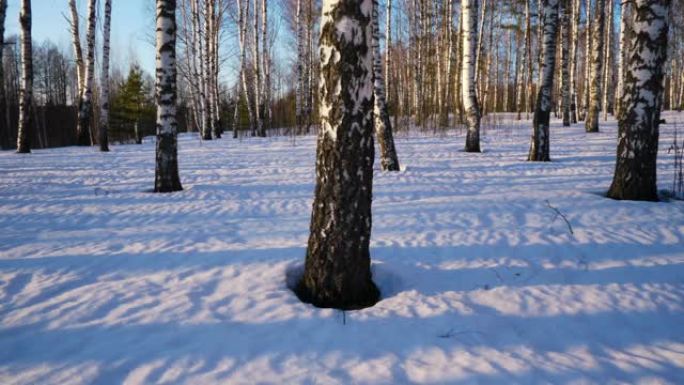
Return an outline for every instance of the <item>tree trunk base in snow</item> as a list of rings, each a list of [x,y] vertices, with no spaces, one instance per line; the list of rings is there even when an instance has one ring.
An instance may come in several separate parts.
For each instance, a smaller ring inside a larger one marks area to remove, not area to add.
[[[157,157],[156,161],[155,184],[154,192],[159,193],[166,193],[180,191],[183,189],[180,181],[178,168],[177,155],[177,144],[175,135],[171,134],[161,134],[157,136]]]
[[[343,310],[357,310],[374,306],[381,298],[379,290],[370,277],[360,279],[354,282],[350,282],[344,287],[338,286],[332,276],[327,280],[318,279],[315,275],[324,277],[327,275],[318,273],[313,274],[308,270],[309,273],[304,276],[294,289],[295,294],[302,302],[311,304],[316,307],[323,308],[331,308]]]

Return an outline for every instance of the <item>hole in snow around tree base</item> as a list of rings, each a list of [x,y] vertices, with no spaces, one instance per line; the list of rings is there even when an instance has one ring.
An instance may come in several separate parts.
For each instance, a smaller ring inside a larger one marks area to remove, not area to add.
[[[403,290],[404,285],[404,281],[401,277],[401,273],[390,265],[381,261],[372,261],[371,269],[372,275],[372,279],[380,292],[380,300],[389,298],[396,295]],[[285,273],[285,281],[287,288],[296,294],[297,287],[303,276],[305,267],[304,262],[295,262],[286,268]]]

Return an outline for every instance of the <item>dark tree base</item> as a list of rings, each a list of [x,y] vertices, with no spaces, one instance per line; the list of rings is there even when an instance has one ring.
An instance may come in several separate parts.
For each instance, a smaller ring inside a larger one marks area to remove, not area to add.
[[[30,148],[20,148],[15,152],[18,154],[27,154],[31,153]]]
[[[481,150],[478,145],[478,147],[470,148],[465,148],[465,150],[464,151],[468,153],[481,153]]]
[[[324,296],[319,293],[313,293],[307,286],[303,277],[294,288],[293,291],[302,302],[311,304],[316,307],[321,308],[332,308],[342,310],[358,310],[374,306],[381,298],[380,291],[372,280],[366,283],[365,288],[357,290],[352,294],[348,293],[324,293]]]
[[[659,198],[655,187],[641,188],[634,186],[625,186],[621,184],[613,182],[606,196],[609,198],[616,200],[645,201],[654,202],[658,202]]]

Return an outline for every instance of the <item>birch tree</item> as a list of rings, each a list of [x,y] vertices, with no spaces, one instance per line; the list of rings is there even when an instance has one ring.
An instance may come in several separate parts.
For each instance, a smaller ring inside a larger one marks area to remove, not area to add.
[[[606,12],[608,18],[605,29],[605,50],[604,61],[605,59],[604,67],[602,97],[602,106],[604,121],[607,121],[608,117],[609,103],[609,88],[611,76],[610,77],[612,66],[612,46],[613,24],[613,15],[614,11],[613,6],[613,0],[608,0],[608,8]]]
[[[81,43],[80,38],[79,17],[76,4],[76,0],[69,0],[68,4],[70,11],[70,29],[72,37],[72,44],[74,52],[75,63],[76,67],[77,81],[78,105],[82,105],[82,97],[85,84],[85,71]]]
[[[550,117],[552,106],[552,97],[554,77],[554,72],[556,61],[556,45],[558,30],[558,22],[559,0],[542,0],[543,12],[543,36],[542,55],[544,59],[541,70],[542,74],[538,88],[538,93],[533,121],[533,137],[532,135],[528,159],[530,161],[550,161],[550,146],[549,129]]]
[[[463,46],[462,55],[463,59],[461,79],[462,87],[462,100],[466,116],[467,135],[466,139],[465,148],[465,152],[480,152],[480,112],[476,92],[475,72],[477,25],[478,12],[477,11],[477,0],[462,0],[461,5],[462,9],[463,31],[462,42]]]
[[[561,105],[563,126],[570,126],[571,119],[570,80],[570,56],[569,58],[571,39],[571,25],[570,21],[571,5],[571,0],[560,0],[561,17],[561,47],[560,51],[561,55]]]
[[[88,146],[92,144],[91,140],[90,125],[92,117],[93,82],[94,76],[95,52],[96,13],[96,0],[89,0],[87,9],[88,15],[86,44],[87,42],[87,50],[84,75],[85,81],[81,101],[78,112],[77,135],[78,144],[82,146]]]
[[[627,59],[623,81],[624,91],[622,102],[623,111],[619,119],[618,132],[617,158],[614,176],[608,194],[610,198],[621,200],[657,201],[656,168],[662,95],[664,91],[663,82],[667,57],[668,35],[668,14],[671,0],[634,0],[632,4],[632,12],[629,18],[626,39]]]
[[[343,309],[356,309],[374,305],[379,300],[379,291],[371,279],[369,244],[371,232],[371,206],[374,151],[373,142],[373,77],[371,39],[372,31],[372,0],[323,0],[320,45],[321,58],[320,93],[321,127],[318,138],[316,169],[316,186],[304,274],[296,289],[299,298],[316,306]]]
[[[385,97],[384,80],[382,69],[382,59],[380,51],[379,36],[379,23],[378,0],[372,0],[373,7],[372,18],[372,38],[373,60],[374,86],[374,109],[375,131],[380,150],[381,169],[384,171],[399,171],[399,164],[393,137],[391,122]]]
[[[4,133],[9,130],[8,117],[6,111],[6,103],[5,90],[3,57],[4,51],[4,36],[7,4],[7,0],[0,0],[0,113],[4,117],[0,119],[0,147],[3,147],[7,145],[4,140]]]
[[[585,128],[586,132],[599,132],[599,115],[601,107],[602,85],[602,77],[604,40],[605,18],[605,0],[596,0],[596,10],[593,21],[592,40],[591,55],[591,59],[588,108],[585,123]]]
[[[178,169],[177,152],[177,140],[176,136],[177,128],[176,106],[177,94],[176,43],[176,0],[156,0],[156,79],[155,96],[157,108],[156,128],[157,132],[155,186],[154,191],[160,193],[172,192],[182,190]]]
[[[110,38],[111,12],[112,0],[105,0],[104,11],[103,41],[102,64],[102,75],[100,80],[101,86],[101,100],[100,105],[101,109],[100,114],[99,141],[101,151],[105,152],[109,151],[108,142],[109,114],[109,72],[110,50]]]
[[[623,79],[626,65],[627,43],[626,39],[628,34],[627,31],[630,12],[630,3],[626,1],[621,1],[620,4],[621,8],[620,27],[620,48],[618,56],[618,83],[616,87],[615,100],[616,100],[615,107],[615,115],[619,120],[622,109],[621,103],[624,92],[623,88]]]
[[[17,143],[17,153],[30,153],[31,147],[31,137],[30,137],[33,84],[33,75],[32,42],[31,31],[32,27],[31,4],[31,0],[21,0],[21,4],[19,21],[21,30],[20,34],[21,54],[21,74],[20,89],[19,112]]]

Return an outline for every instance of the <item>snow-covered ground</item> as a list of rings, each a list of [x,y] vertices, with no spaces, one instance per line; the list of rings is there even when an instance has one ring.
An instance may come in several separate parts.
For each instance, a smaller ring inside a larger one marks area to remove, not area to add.
[[[603,126],[600,134],[585,134],[581,124],[568,129],[552,124],[552,163],[525,163],[531,123],[509,122],[485,133],[482,154],[462,153],[464,137],[453,133],[445,137],[399,136],[397,145],[404,172],[375,174],[372,251],[375,278],[385,297],[375,307],[351,313],[302,305],[287,287],[287,278],[296,274],[304,259],[314,180],[315,137],[224,140],[201,143],[195,136],[181,135],[179,155],[184,192],[166,195],[152,194],[155,144],[116,146],[106,155],[93,148],[65,148],[37,151],[28,156],[0,153],[0,384],[537,384],[684,384],[684,201],[653,203],[619,202],[602,197],[612,178],[616,138],[615,122]],[[658,188],[671,188],[673,155],[666,153],[672,139],[673,125],[662,127]],[[668,122],[679,121],[684,132],[684,115],[667,114]],[[566,215],[574,233],[549,205]]]

